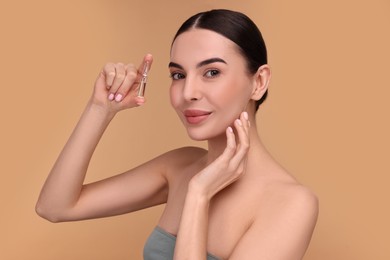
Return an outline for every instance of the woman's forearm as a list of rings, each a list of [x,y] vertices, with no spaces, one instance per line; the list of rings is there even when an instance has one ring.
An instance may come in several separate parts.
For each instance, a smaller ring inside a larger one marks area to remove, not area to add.
[[[77,201],[80,195],[89,163],[93,153],[101,137],[112,118],[114,114],[108,112],[104,109],[89,102],[73,132],[54,165],[43,187],[35,209],[39,215],[52,221],[60,221],[63,214],[73,206]]]
[[[190,182],[181,218],[175,251],[175,259],[179,260],[186,259],[207,259],[208,219],[210,201],[214,195],[240,178],[245,171],[247,154],[249,147],[249,139],[248,135],[249,127],[248,116],[246,112],[242,112],[240,119],[235,120],[234,125],[237,131],[239,145],[237,145],[235,134],[230,126],[226,130],[227,144],[225,149],[222,154],[209,165],[193,177]]]
[[[174,259],[176,260],[191,259],[198,260],[207,258],[207,247],[208,225],[209,201],[207,197],[202,195],[194,185],[190,186],[185,200],[185,204],[183,210],[178,234],[175,249]]]

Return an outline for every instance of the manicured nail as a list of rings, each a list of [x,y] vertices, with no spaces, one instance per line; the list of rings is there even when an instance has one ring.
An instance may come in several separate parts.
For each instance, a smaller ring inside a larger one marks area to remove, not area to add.
[[[243,113],[244,118],[247,120],[248,120],[248,114],[245,110]]]
[[[111,93],[110,94],[108,97],[108,98],[110,101],[114,100],[114,95],[115,94]]]
[[[115,97],[115,101],[120,102],[122,99],[122,94],[117,94]]]
[[[233,133],[233,131],[232,127],[229,126],[228,129],[229,132],[232,133]]]
[[[242,126],[242,123],[240,119],[236,119],[237,123],[241,126]]]

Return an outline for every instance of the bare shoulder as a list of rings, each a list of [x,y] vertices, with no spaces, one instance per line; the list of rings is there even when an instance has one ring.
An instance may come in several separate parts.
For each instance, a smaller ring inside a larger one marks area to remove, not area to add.
[[[301,211],[304,215],[308,212],[315,213],[318,211],[318,199],[316,195],[312,190],[305,186],[296,182],[292,183],[280,183],[279,185],[281,197],[282,202],[283,200],[285,205],[290,205],[287,208],[295,209]]]
[[[187,147],[183,147],[171,150],[165,153],[164,156],[169,157],[170,157],[176,161],[181,161],[193,158],[193,156],[202,156],[206,154],[207,152],[208,151],[204,149],[199,147],[191,146],[185,146]]]
[[[187,164],[191,162],[195,161],[207,154],[207,150],[204,149],[199,147],[187,146],[189,147],[183,147],[172,150],[169,151],[160,156],[162,160],[167,160],[166,162],[171,164],[172,165],[176,165]]]
[[[264,189],[256,202],[257,206],[257,212],[250,227],[242,237],[235,249],[230,259],[267,259],[302,259],[308,247],[317,221],[318,213],[318,198],[309,188],[302,185],[295,181],[277,178],[269,181],[263,187]]]
[[[274,259],[301,259],[309,245],[317,221],[319,209],[319,203],[316,194],[309,188],[295,181],[289,182],[277,182],[270,185],[269,190],[265,191],[262,201],[266,207],[260,206],[260,211],[253,225],[254,231],[267,230],[265,237],[271,235],[279,238],[283,238],[283,242],[278,243],[280,250],[275,255]],[[271,248],[276,245],[267,244]],[[269,242],[264,241],[265,245]]]
[[[199,147],[187,146],[189,147],[183,147],[179,148],[169,151],[162,155],[158,158],[165,164],[167,168],[166,173],[168,175],[178,172],[178,169],[182,169],[183,167],[187,167],[197,162],[207,154],[207,150]]]
[[[296,221],[296,223],[301,222],[309,227],[314,226],[318,217],[319,205],[319,201],[317,195],[309,188],[301,184],[294,180],[295,181],[274,181],[269,183],[266,187],[263,196],[264,201],[268,206],[270,214],[276,214],[278,218],[284,218],[289,221]]]
[[[302,231],[301,236],[304,242],[308,246],[310,240],[316,224],[318,216],[319,208],[319,203],[318,198],[314,192],[306,186],[299,184],[291,184],[286,186],[285,193],[287,193],[283,197],[286,206],[283,209],[284,217],[284,221],[289,221],[291,228],[295,228],[298,235]]]

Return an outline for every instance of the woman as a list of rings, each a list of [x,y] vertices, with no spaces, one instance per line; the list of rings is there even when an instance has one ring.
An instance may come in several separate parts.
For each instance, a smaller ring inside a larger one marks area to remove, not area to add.
[[[138,167],[110,178],[89,184],[83,184],[89,161],[104,131],[117,112],[144,104],[145,99],[137,95],[144,65],[152,63],[152,56],[147,54],[138,70],[133,65],[115,64],[105,65],[95,84],[94,91],[80,120],[45,182],[36,208],[39,215],[53,222],[68,221],[104,217],[127,213],[164,203],[166,206],[157,226],[146,243],[144,251],[144,259],[289,259],[301,259],[307,248],[317,219],[318,205],[315,195],[289,175],[269,154],[263,145],[257,132],[255,116],[257,109],[266,97],[270,76],[270,69],[267,63],[266,48],[260,32],[248,17],[240,13],[227,10],[213,10],[195,15],[187,20],[178,31],[172,43],[169,68],[172,79],[170,91],[171,102],[192,140],[208,140],[208,150],[191,147],[186,147],[170,151]]]

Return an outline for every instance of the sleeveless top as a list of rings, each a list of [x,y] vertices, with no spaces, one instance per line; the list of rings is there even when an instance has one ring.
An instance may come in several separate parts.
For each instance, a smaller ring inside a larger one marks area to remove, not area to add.
[[[157,226],[156,226],[149,237],[144,247],[143,255],[145,260],[172,260],[173,258],[176,241],[176,237]],[[218,260],[220,259],[210,254],[207,254],[207,260]]]

